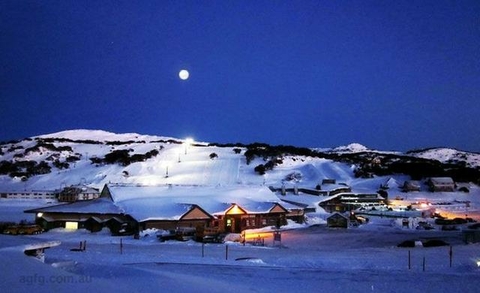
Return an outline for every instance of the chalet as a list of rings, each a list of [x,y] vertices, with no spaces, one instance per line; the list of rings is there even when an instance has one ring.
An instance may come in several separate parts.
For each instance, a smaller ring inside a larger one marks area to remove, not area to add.
[[[193,228],[200,227],[209,227],[214,217],[204,210],[199,206],[195,204],[180,204],[174,203],[172,204],[166,203],[161,205],[162,208],[157,213],[146,215],[145,214],[141,215],[135,212],[131,214],[133,218],[137,220],[140,230],[143,230],[153,228],[164,230],[172,230],[181,227],[189,227]]]
[[[61,202],[72,202],[86,200],[92,200],[98,198],[100,193],[99,190],[85,185],[75,185],[77,186],[73,186],[65,187],[59,194],[58,201]]]
[[[85,228],[91,231],[98,231],[105,227],[109,227],[113,234],[118,234],[121,227],[128,226],[136,232],[151,228],[166,230],[173,230],[180,228],[210,229],[218,233],[240,232],[246,229],[285,225],[287,215],[300,217],[300,212],[296,209],[288,210],[279,203],[275,195],[266,188],[226,188],[222,189],[210,187],[188,186],[149,186],[115,185],[108,184],[104,187],[99,198],[87,201],[78,201],[24,211],[36,215],[36,222],[47,230],[58,227],[62,227],[74,229]]]
[[[279,227],[286,224],[286,216],[288,212],[283,206],[275,202],[258,202],[254,203],[245,203],[241,206],[235,203],[231,204],[227,210],[215,213],[218,223],[219,231],[229,233],[239,233],[244,230],[249,229],[260,228],[268,226],[274,226]]]
[[[122,223],[129,223],[133,225],[133,219],[128,215],[124,213],[122,209],[115,205],[111,200],[104,198],[100,198],[95,200],[75,202],[37,208],[24,211],[26,213],[30,213],[35,214],[35,222],[45,230],[49,230],[55,228],[77,229],[84,228],[94,232],[100,230],[99,227],[111,227],[107,225],[108,221],[114,218]],[[118,231],[112,230],[112,234]]]
[[[340,213],[336,212],[337,213],[334,213],[327,218],[327,227],[334,228],[348,228],[349,222],[349,218],[346,216]]]
[[[455,191],[455,183],[451,177],[432,177],[427,180],[427,181],[430,191],[435,192],[451,192]]]
[[[342,212],[354,210],[359,208],[374,209],[385,207],[385,198],[381,196],[377,193],[368,194],[360,193],[341,193],[327,198],[319,203],[319,206],[323,208],[326,211],[331,213],[336,212]]]
[[[384,183],[383,182],[380,186],[381,189],[386,190],[391,188],[395,188],[398,187],[399,184],[398,183],[395,179],[390,177],[391,178],[387,179]]]
[[[410,181],[405,181],[402,187],[402,191],[406,192],[419,191],[421,190],[421,185],[419,181],[415,181],[409,180]]]

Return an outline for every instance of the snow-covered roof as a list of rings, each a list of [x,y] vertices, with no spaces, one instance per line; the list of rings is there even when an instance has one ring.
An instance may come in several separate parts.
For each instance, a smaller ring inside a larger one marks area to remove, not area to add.
[[[391,177],[389,177],[382,185],[382,186],[387,187],[396,187],[400,186],[400,185],[397,180]]]
[[[191,204],[184,204],[162,201],[156,199],[148,198],[140,198],[138,199],[127,200],[122,203],[122,205],[125,209],[126,213],[130,215],[139,222],[151,220],[178,220],[195,206]]]
[[[430,180],[432,183],[437,184],[454,184],[454,182],[452,178],[450,177],[431,177]]]
[[[123,210],[110,200],[107,198],[98,198],[98,199],[86,201],[79,201],[71,203],[44,207],[28,210],[24,211],[27,213],[50,212],[48,213],[81,213],[104,214],[122,214],[125,212]]]
[[[279,201],[277,197],[266,187],[220,187],[198,186],[172,185],[153,186],[121,185],[109,184],[107,187],[110,193],[111,199],[128,214],[140,221],[147,219],[152,219],[177,220],[190,210],[193,205],[197,205],[211,215],[216,215],[223,214],[234,204],[238,205],[247,212],[251,214],[258,213],[268,213]]]

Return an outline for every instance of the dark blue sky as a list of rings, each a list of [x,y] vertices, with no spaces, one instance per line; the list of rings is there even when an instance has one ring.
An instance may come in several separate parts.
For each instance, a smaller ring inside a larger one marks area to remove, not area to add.
[[[181,137],[191,136],[200,141],[243,143],[260,142],[308,147],[331,147],[357,142],[372,148],[387,150],[404,150],[427,147],[444,146],[480,152],[480,1],[184,1],[43,1],[1,0],[0,8],[0,141],[78,128]],[[190,78],[184,82],[178,78],[178,72],[184,68],[190,70]]]

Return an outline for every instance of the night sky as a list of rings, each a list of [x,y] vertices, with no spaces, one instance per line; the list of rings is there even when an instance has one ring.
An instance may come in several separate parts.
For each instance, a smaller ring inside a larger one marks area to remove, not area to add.
[[[307,147],[333,147],[356,142],[373,149],[406,151],[412,149],[442,146],[480,152],[480,1],[272,1],[93,1],[1,0],[0,5],[0,142],[71,129],[99,129],[120,133],[132,132],[181,138],[190,137],[200,141],[227,143],[246,143],[259,142]],[[190,71],[190,78],[182,81],[178,75],[181,68]]]

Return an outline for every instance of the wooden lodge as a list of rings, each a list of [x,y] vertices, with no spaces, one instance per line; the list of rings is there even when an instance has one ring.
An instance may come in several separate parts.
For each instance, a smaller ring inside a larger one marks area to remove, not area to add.
[[[191,205],[185,204],[178,204],[179,207],[184,209],[186,212],[177,216],[169,217],[155,217],[143,219],[137,219],[139,226],[140,230],[144,230],[154,228],[164,230],[172,230],[179,227],[209,227],[214,217],[204,210],[199,206],[195,204]]]
[[[455,183],[452,178],[448,177],[432,177],[427,180],[427,181],[430,191],[435,192],[451,192],[455,191]]]
[[[280,226],[286,224],[286,217],[292,212],[298,216],[298,211],[289,211],[279,203],[275,201],[265,201],[265,199],[276,199],[275,195],[270,191],[260,190],[225,190],[226,196],[222,197],[222,191],[215,190],[215,195],[210,194],[210,189],[201,187],[193,188],[188,188],[164,186],[158,187],[147,186],[105,185],[99,198],[87,201],[79,201],[29,210],[24,212],[35,214],[36,223],[42,226],[46,230],[59,227],[74,229],[84,228],[94,232],[108,227],[114,235],[121,235],[127,226],[131,233],[153,228],[163,230],[175,230],[179,228],[193,228],[211,233],[239,233],[247,229],[260,228],[268,226]],[[237,202],[232,202],[229,193],[236,194],[240,192],[252,192],[253,196],[249,197],[237,197]]]
[[[104,227],[108,227],[113,234],[117,233],[122,224],[128,224],[134,227],[134,220],[111,202],[107,199],[97,199],[97,200],[78,202],[49,206],[27,210],[23,212],[35,214],[35,223],[41,226],[44,230],[48,230],[56,228],[77,229],[84,228],[93,232],[99,231]],[[116,221],[120,225],[115,225]]]

